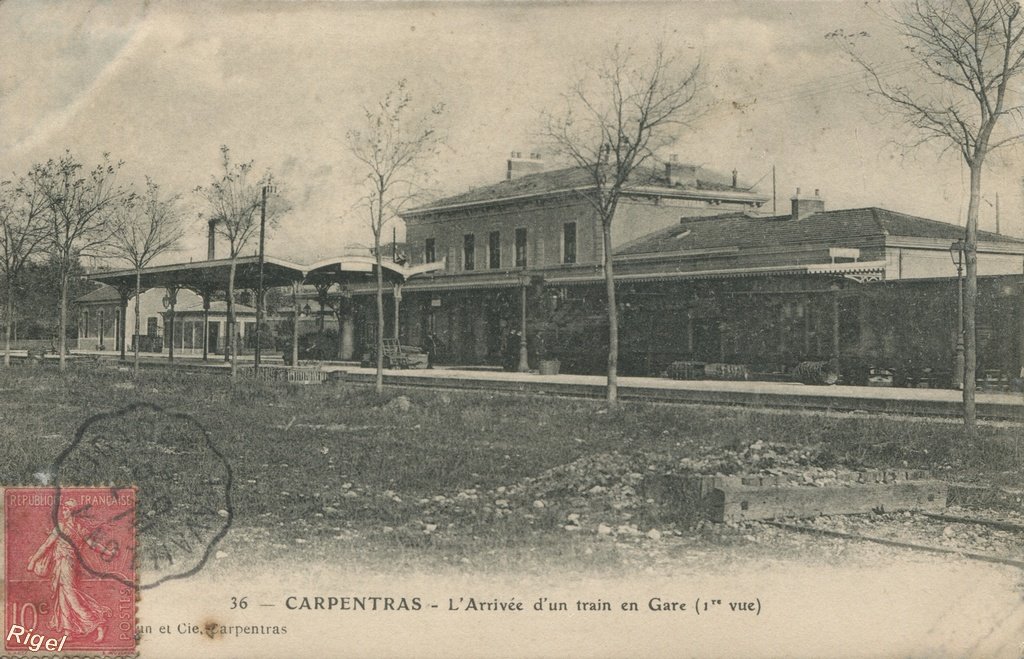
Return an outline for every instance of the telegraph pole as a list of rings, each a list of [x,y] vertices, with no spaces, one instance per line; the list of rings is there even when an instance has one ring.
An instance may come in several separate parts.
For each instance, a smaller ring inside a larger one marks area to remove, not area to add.
[[[263,320],[264,291],[265,234],[267,195],[276,191],[274,186],[267,184],[262,187],[262,191],[260,225],[258,259],[258,286],[256,308],[255,346],[254,357],[254,371],[258,372],[261,360],[261,327]]]

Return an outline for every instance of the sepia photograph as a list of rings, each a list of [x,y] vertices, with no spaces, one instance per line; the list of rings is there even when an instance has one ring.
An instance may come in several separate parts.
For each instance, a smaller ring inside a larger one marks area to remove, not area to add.
[[[4,657],[1024,657],[1024,9],[1017,0],[399,1],[0,1],[0,495]]]

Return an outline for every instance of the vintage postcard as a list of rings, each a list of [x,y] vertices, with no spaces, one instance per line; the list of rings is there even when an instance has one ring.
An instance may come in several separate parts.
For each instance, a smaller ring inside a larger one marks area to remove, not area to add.
[[[0,515],[4,657],[1024,657],[1024,12],[1016,0],[621,2],[35,2],[0,2],[0,354]]]

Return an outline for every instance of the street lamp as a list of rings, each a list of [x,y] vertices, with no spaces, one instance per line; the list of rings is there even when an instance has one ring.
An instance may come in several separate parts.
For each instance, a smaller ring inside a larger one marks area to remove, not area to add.
[[[163,307],[169,311],[168,318],[168,331],[164,333],[168,335],[168,361],[173,363],[174,357],[174,335],[175,313],[175,308],[177,292],[177,288],[169,287],[167,290],[167,294],[162,298]]]
[[[519,281],[521,289],[521,303],[520,307],[521,315],[521,329],[518,366],[516,371],[525,373],[529,371],[529,361],[527,341],[527,294],[528,288],[531,282],[529,275],[524,274],[519,277]]]
[[[952,243],[949,250],[951,258],[957,270],[957,328],[954,361],[954,367],[953,384],[956,389],[962,389],[964,385],[965,366],[964,343],[963,298],[963,266],[965,245],[963,240],[958,240]]]
[[[256,309],[255,348],[254,355],[254,370],[258,371],[261,360],[261,329],[263,312],[264,290],[265,231],[267,196],[276,192],[276,186],[266,183],[262,188],[260,225],[259,240],[258,265],[259,270]]]

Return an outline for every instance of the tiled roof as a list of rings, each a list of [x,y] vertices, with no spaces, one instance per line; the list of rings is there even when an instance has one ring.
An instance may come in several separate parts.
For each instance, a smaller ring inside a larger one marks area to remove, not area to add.
[[[409,211],[410,213],[437,208],[541,194],[593,186],[592,179],[587,171],[579,167],[570,167],[560,169],[527,174],[493,184],[472,189],[467,192],[440,199]],[[645,167],[637,170],[629,181],[630,185],[662,187],[679,190],[732,192],[737,193],[750,192],[749,185],[741,182],[734,189],[730,176],[702,167],[695,167],[695,180],[691,186],[670,186],[665,176],[664,168]]]
[[[877,243],[885,236],[892,236],[956,240],[963,237],[963,228],[955,225],[878,208],[865,208],[817,212],[799,220],[792,220],[790,215],[762,217],[737,213],[698,218],[683,218],[680,223],[625,244],[616,250],[616,254],[637,254],[731,247],[746,248],[817,243],[833,244],[846,242],[853,246],[876,239]],[[1024,240],[979,230],[978,240],[1024,244]]]
[[[97,304],[106,303],[120,303],[120,296],[116,289],[110,286],[105,285],[101,285],[94,290],[75,299],[75,303]]]

